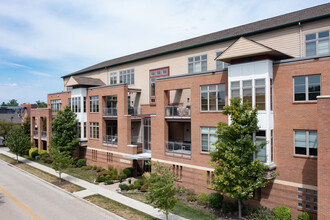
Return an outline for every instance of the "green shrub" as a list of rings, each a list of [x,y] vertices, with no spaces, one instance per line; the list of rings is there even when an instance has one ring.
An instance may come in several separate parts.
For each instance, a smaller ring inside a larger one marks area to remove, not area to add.
[[[107,180],[105,177],[101,177],[99,176],[96,178],[96,182],[101,183],[99,182],[103,182]]]
[[[258,208],[249,213],[245,213],[247,217],[247,219],[256,220],[262,219],[265,220],[273,220],[274,218],[272,211],[266,207],[261,206],[261,207]]]
[[[45,150],[41,150],[37,152],[39,153],[38,154],[41,156],[47,153],[47,151]]]
[[[97,167],[96,170],[97,172],[101,172],[103,168],[101,167]]]
[[[78,166],[76,167],[80,167],[81,169],[81,167],[86,166],[86,160],[84,159],[80,159],[78,160],[76,165]]]
[[[134,183],[134,188],[140,190],[142,186],[144,183],[144,179],[138,179],[140,180],[136,180]]]
[[[125,173],[127,177],[132,177],[133,175],[133,168],[131,167],[130,167],[123,169],[122,173],[123,171],[124,175]]]
[[[307,212],[302,212],[302,213],[298,215],[298,220],[312,220],[313,218],[311,214]]]
[[[105,177],[108,176],[110,177],[111,176],[111,172],[108,170],[104,170],[102,171],[97,175]]]
[[[111,179],[116,180],[118,180],[118,175],[114,174],[112,174]]]
[[[112,180],[105,180],[104,183],[104,185],[110,185],[114,183],[114,181]]]
[[[128,182],[130,185],[132,180],[130,178],[129,180],[128,178]]]
[[[96,170],[97,168],[97,166],[93,166],[93,170]]]
[[[289,220],[291,217],[292,216],[291,211],[288,207],[284,206],[278,206],[276,207],[275,207],[273,211],[275,219],[282,220]]]
[[[223,196],[221,194],[217,193],[212,193],[208,195],[208,199],[209,205],[211,208],[220,208],[223,200]]]
[[[206,193],[203,193],[199,194],[197,198],[197,202],[199,205],[203,205],[204,206],[208,204],[208,195]]]
[[[222,210],[222,212],[225,213],[230,214],[236,212],[238,210],[237,203],[236,201],[235,203],[229,202],[224,202],[221,204]]]
[[[187,196],[187,201],[190,202],[195,202],[197,200],[197,196],[195,194],[191,194]]]
[[[126,184],[119,184],[119,188],[122,190],[128,190],[129,188],[130,187]]]
[[[195,191],[193,189],[187,188],[185,189],[187,190],[185,190],[188,196],[189,195],[196,195]]]
[[[148,189],[150,185],[149,183],[145,183],[141,186],[140,191],[143,192],[147,192]]]
[[[127,178],[126,174],[122,173],[121,172],[118,176],[118,177],[120,181],[121,183],[122,181],[122,180]]]
[[[51,164],[53,161],[49,154],[47,153],[46,153],[42,155],[41,154],[40,158],[44,163]]]
[[[133,190],[134,189],[134,185],[133,184],[129,184],[129,190]]]
[[[83,170],[92,170],[93,168],[93,166],[84,166],[80,168]]]
[[[38,154],[38,148],[31,148],[29,151],[29,157],[35,159],[35,158]]]

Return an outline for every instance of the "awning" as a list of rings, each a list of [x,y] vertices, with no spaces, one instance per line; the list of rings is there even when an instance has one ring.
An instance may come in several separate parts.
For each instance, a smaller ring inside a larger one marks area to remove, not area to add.
[[[125,159],[126,158],[138,160],[150,160],[151,158],[151,153],[148,153],[146,152],[144,153],[132,155],[124,155]]]

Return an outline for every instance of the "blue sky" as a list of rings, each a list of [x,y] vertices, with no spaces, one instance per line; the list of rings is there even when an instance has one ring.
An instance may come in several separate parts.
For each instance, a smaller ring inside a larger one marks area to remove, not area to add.
[[[17,0],[0,0],[0,103],[15,98],[20,103],[34,103],[38,100],[46,101],[48,93],[62,91],[63,87],[61,76],[100,62],[121,56],[209,33],[275,16],[329,2],[320,0],[250,0],[246,1],[236,0],[157,0],[122,1],[102,0],[31,0],[27,1]]]

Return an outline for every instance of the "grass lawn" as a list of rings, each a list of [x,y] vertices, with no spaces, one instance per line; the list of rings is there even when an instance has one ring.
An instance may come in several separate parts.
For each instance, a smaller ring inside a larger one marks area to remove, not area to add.
[[[84,188],[64,180],[61,181],[61,183],[59,183],[59,178],[55,176],[38,169],[26,164],[22,163],[20,163],[16,164],[16,160],[13,159],[3,154],[0,154],[0,159],[12,164],[13,165],[18,167],[44,180],[60,187],[69,192],[75,192],[80,191],[86,189]]]
[[[181,201],[179,201],[175,206],[171,213],[190,219],[194,219],[197,220],[201,219],[206,220],[213,220],[218,219],[216,216],[210,213],[200,209],[188,204]],[[123,193],[123,195],[145,203],[147,203],[147,201],[145,197],[142,193]]]
[[[126,219],[143,220],[158,219],[156,218],[155,218],[132,208],[124,205],[100,195],[93,195],[83,198],[85,199],[100,207],[105,209],[113,213]]]

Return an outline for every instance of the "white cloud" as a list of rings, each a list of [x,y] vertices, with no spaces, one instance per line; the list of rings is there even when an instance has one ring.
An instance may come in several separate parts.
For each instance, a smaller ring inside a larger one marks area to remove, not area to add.
[[[36,71],[30,71],[28,72],[34,75],[48,77],[52,77],[52,75],[47,73],[40,72]]]
[[[0,84],[0,86],[7,86],[11,87],[15,87],[18,85],[15,83],[10,83],[6,84]]]

